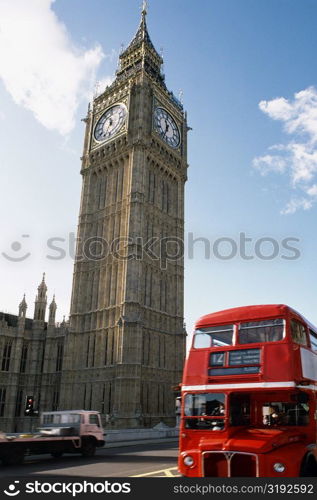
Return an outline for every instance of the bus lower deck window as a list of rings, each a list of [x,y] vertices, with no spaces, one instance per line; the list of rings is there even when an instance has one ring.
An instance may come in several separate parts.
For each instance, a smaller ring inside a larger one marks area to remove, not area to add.
[[[279,402],[272,402],[263,404],[262,410],[263,422],[264,426],[301,426],[309,424],[309,405],[305,403],[298,403],[298,404]]]

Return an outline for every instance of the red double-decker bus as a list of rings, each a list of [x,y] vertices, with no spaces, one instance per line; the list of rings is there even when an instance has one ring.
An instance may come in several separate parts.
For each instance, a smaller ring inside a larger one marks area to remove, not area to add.
[[[179,471],[183,476],[198,477],[280,477],[317,476],[316,418],[317,360],[317,329],[293,309],[285,305],[258,305],[225,310],[204,316],[197,321],[192,344],[185,366],[182,387],[182,409],[180,427]]]

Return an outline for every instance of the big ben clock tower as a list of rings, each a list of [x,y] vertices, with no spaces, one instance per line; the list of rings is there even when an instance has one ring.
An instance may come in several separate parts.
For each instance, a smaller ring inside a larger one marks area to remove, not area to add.
[[[93,409],[101,411],[108,425],[116,428],[149,427],[161,422],[171,425],[175,425],[175,397],[172,388],[181,381],[185,350],[185,335],[183,317],[184,270],[182,244],[184,237],[184,189],[187,167],[186,139],[187,131],[186,117],[181,104],[166,87],[161,69],[163,61],[151,42],[146,25],[146,8],[144,5],[138,30],[128,47],[120,54],[120,65],[114,82],[99,96],[95,98],[86,120],[86,130],[81,172],[83,180],[78,232],[77,256],[75,261],[71,308],[70,331],[66,343],[61,390],[60,407]]]

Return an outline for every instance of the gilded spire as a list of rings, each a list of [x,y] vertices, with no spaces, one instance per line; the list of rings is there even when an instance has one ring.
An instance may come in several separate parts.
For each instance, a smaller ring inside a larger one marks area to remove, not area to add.
[[[142,69],[146,71],[150,76],[158,81],[165,86],[163,82],[164,78],[161,72],[161,67],[163,63],[163,59],[156,50],[150,38],[146,22],[146,18],[148,7],[147,1],[143,1],[140,24],[135,35],[126,49],[119,55],[120,67],[117,72],[117,76],[119,79],[132,76],[136,72]]]
[[[124,54],[137,46],[143,42],[147,44],[151,49],[155,50],[154,46],[151,41],[148,31],[146,22],[147,8],[147,2],[143,2],[143,4],[141,16],[141,20],[137,31],[134,37],[130,43],[127,48],[123,53]]]
[[[148,6],[148,2],[147,0],[143,0],[142,10],[142,14],[144,13],[145,16],[147,14]]]

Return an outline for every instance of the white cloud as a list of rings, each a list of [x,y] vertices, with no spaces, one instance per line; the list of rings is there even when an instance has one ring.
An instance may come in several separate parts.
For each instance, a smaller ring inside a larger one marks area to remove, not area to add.
[[[310,188],[307,189],[307,194],[309,194],[311,196],[316,196],[317,198],[317,184],[312,185]]]
[[[256,169],[259,170],[260,174],[264,176],[270,172],[282,173],[286,170],[287,163],[285,159],[276,155],[268,155],[270,154],[258,157],[253,160],[253,164]]]
[[[307,210],[311,209],[312,205],[313,205],[313,201],[308,199],[302,198],[293,198],[288,202],[286,206],[281,212],[282,214],[287,215],[295,213],[297,210],[302,209]]]
[[[293,100],[287,100],[283,96],[269,101],[263,101],[259,102],[259,108],[271,118],[282,122],[286,133],[291,136],[289,143],[270,146],[269,151],[276,151],[276,154],[268,154],[254,158],[253,165],[263,176],[270,172],[288,174],[290,189],[296,193],[304,193],[304,197],[295,194],[282,212],[286,214],[293,213],[300,209],[309,210],[317,200],[317,88],[310,87],[295,94]]]
[[[283,121],[285,125],[285,129],[289,134],[296,133],[307,134],[312,142],[317,142],[317,89],[312,86],[304,90],[294,94],[294,101],[289,101],[284,98],[277,98],[270,101],[261,101],[259,104],[259,108],[273,119]]]
[[[96,70],[104,56],[100,44],[87,50],[77,47],[73,44],[65,26],[57,17],[52,9],[53,0],[0,0],[0,77],[3,81],[5,87],[16,103],[31,111],[39,122],[50,130],[56,130],[61,134],[68,134],[75,125],[75,114],[81,100],[86,99],[95,79]]]
[[[290,105],[285,98],[277,98],[271,101],[262,101],[259,103],[259,107],[262,111],[266,113],[272,118],[278,120],[282,120],[289,119],[291,115],[292,110]]]

